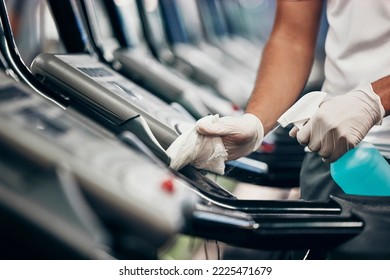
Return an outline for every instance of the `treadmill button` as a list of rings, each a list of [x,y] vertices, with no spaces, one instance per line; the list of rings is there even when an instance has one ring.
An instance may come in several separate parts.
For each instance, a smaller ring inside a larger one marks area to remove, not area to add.
[[[167,179],[162,182],[161,186],[163,190],[169,193],[173,193],[174,191],[174,184],[172,179]]]

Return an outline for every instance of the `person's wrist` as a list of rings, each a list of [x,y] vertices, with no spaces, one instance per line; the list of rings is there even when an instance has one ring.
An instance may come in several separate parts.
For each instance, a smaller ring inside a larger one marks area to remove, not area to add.
[[[368,83],[358,88],[356,91],[360,92],[365,95],[365,99],[370,105],[374,110],[376,114],[378,121],[374,124],[380,125],[385,114],[385,110],[381,102],[380,96],[375,93],[371,84],[369,83]]]
[[[256,129],[254,140],[252,147],[253,147],[252,152],[257,150],[260,146],[263,140],[264,136],[264,129],[263,125],[261,121],[258,117],[253,114],[249,113],[246,113],[241,117],[245,119],[243,122],[243,124],[248,124]]]
[[[381,104],[383,105],[385,112],[385,116],[389,116],[390,114],[390,75],[383,77],[371,83],[372,88],[375,93],[379,96],[381,100]]]

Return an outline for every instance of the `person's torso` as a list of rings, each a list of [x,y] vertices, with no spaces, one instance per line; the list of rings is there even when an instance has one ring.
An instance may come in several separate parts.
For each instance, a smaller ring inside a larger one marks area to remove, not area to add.
[[[385,76],[390,75],[390,0],[327,0],[327,15],[329,27],[325,45],[326,54],[325,69],[325,80],[322,90],[328,93],[332,96],[340,94],[344,94],[358,87],[362,84],[366,84]],[[388,117],[383,120],[382,126],[375,126],[370,132],[365,140],[371,142],[377,146],[386,157],[390,157],[390,119]]]

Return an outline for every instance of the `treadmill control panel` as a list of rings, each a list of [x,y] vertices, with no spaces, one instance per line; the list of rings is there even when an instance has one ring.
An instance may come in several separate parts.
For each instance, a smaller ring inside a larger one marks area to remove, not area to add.
[[[81,188],[93,199],[96,211],[102,216],[118,222],[122,226],[133,231],[141,237],[160,245],[168,238],[179,231],[184,224],[183,207],[190,207],[196,202],[197,197],[186,183],[172,175],[168,170],[157,165],[136,151],[131,149],[109,134],[100,133],[63,110],[8,79],[2,79],[0,83],[0,142],[26,156],[38,165],[56,168],[66,166],[70,171]]]
[[[73,67],[81,71],[104,87],[126,100],[134,104],[141,109],[171,127],[175,127],[176,125],[184,122],[187,123],[194,123],[195,120],[188,115],[182,114],[166,103],[122,76],[99,62],[92,59],[87,55],[79,55],[75,56],[71,55],[57,55],[57,57]]]

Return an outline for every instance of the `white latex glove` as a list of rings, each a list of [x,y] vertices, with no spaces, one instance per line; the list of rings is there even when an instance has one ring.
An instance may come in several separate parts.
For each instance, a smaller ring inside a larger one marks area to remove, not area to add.
[[[264,138],[264,129],[262,123],[255,115],[248,113],[238,117],[229,116],[220,118],[216,121],[211,121],[211,119],[206,117],[199,120],[196,125],[198,132],[203,135],[213,137],[220,137],[224,145],[228,155],[228,160],[233,160],[247,155],[257,150]]]
[[[199,134],[195,125],[183,133],[173,142],[167,150],[167,153],[171,159],[170,167],[176,170],[178,170],[189,164],[197,168],[214,172],[223,175],[225,167],[225,162],[227,159],[227,153],[220,137],[210,137]],[[202,119],[206,119],[211,123],[219,120],[219,115],[207,116]]]
[[[303,145],[307,145],[312,152],[316,152],[322,157],[325,162],[331,162],[335,161],[350,149],[356,147],[359,142],[363,139],[371,128],[376,124],[380,124],[385,112],[378,95],[374,93],[370,83],[362,88],[351,91],[346,94],[334,97],[327,100],[322,103],[317,111],[309,121],[298,131],[295,129],[290,130],[290,136],[297,138],[297,141]]]

